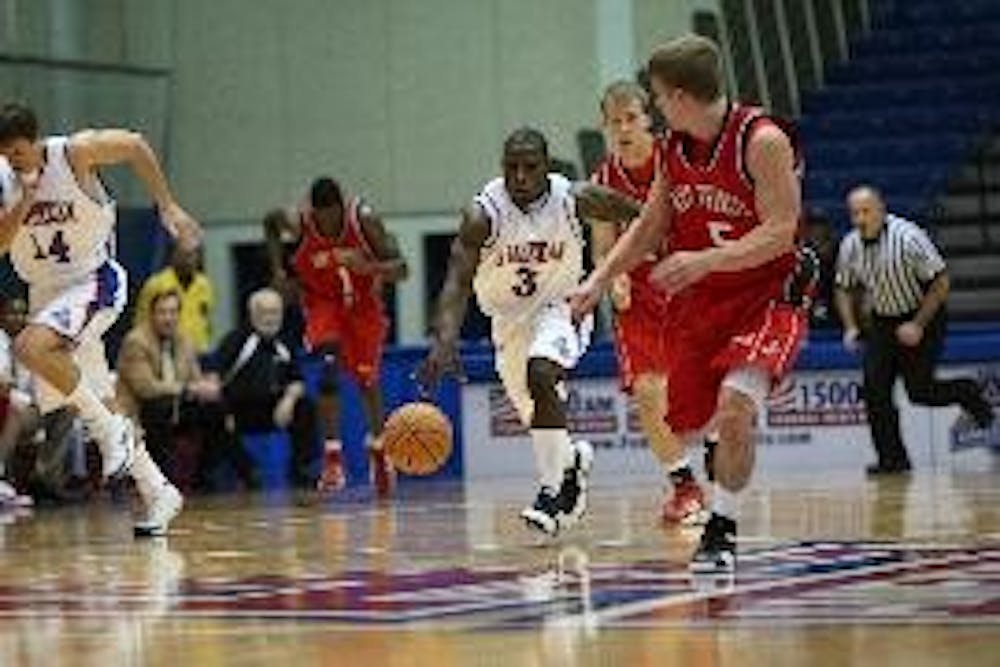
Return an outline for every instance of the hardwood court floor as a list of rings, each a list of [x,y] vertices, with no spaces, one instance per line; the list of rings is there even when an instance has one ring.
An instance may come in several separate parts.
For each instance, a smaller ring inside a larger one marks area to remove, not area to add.
[[[697,536],[689,531],[661,529],[655,521],[661,491],[655,479],[637,477],[594,489],[591,515],[579,529],[550,542],[529,535],[515,518],[528,486],[517,479],[473,486],[410,484],[393,503],[373,504],[361,488],[325,505],[305,505],[290,497],[237,496],[193,499],[168,539],[134,542],[127,513],[109,504],[38,512],[30,517],[6,516],[0,531],[0,665],[269,665],[465,666],[470,665],[720,665],[1000,665],[1000,473],[913,476],[911,480],[866,481],[858,474],[820,472],[758,482],[743,503],[739,567],[735,580],[691,580],[685,562]]]

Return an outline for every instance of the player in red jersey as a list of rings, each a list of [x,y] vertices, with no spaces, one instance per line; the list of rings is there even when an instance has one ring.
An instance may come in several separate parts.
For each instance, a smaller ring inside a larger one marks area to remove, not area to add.
[[[720,52],[712,40],[692,35],[676,39],[652,53],[649,68],[656,103],[671,128],[666,138],[664,162],[638,221],[622,236],[605,260],[571,298],[577,313],[592,309],[613,277],[636,265],[669,234],[670,254],[651,272],[651,280],[672,295],[670,310],[678,325],[667,329],[673,347],[668,422],[683,438],[692,439],[713,425],[719,429],[712,512],[691,565],[695,571],[731,571],[735,565],[737,493],[747,485],[754,464],[754,425],[771,386],[792,365],[808,328],[797,285],[795,240],[801,205],[800,185],[792,137],[760,109],[731,103],[724,94]]]
[[[345,485],[337,388],[339,371],[343,370],[353,377],[361,389],[364,410],[369,430],[368,447],[372,479],[379,495],[388,495],[393,477],[390,463],[382,450],[380,438],[384,416],[379,376],[381,360],[388,323],[382,300],[383,283],[400,281],[407,276],[407,266],[395,240],[369,206],[358,198],[345,199],[338,183],[329,177],[320,177],[312,183],[309,205],[300,212],[297,221],[270,216],[264,222],[272,271],[278,283],[288,279],[282,260],[282,228],[298,237],[298,245],[291,262],[301,295],[305,324],[305,341],[310,351],[321,356],[324,364],[318,404],[325,435],[323,472],[317,486],[321,492],[336,491]]]
[[[650,272],[660,257],[660,252],[652,252],[629,272],[620,274],[612,281],[610,293],[614,313],[614,329],[619,372],[623,388],[633,396],[642,428],[654,453],[666,469],[674,492],[663,501],[662,518],[669,523],[693,524],[704,521],[705,509],[704,493],[694,477],[684,443],[666,423],[667,393],[667,377],[669,357],[665,327],[670,325],[667,293],[649,282]],[[634,81],[616,81],[606,89],[601,100],[602,123],[608,140],[610,152],[594,171],[591,179],[641,203],[645,201],[656,174],[662,167],[663,145],[652,132],[646,91]],[[591,250],[595,265],[600,264],[624,229],[622,225],[593,225]]]

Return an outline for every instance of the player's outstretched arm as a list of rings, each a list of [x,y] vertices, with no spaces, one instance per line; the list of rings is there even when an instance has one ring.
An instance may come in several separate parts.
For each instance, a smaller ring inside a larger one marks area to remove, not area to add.
[[[434,334],[437,339],[448,341],[457,341],[472,290],[472,283],[479,263],[481,251],[490,233],[490,222],[478,204],[473,204],[462,211],[462,221],[457,235],[451,246],[448,268],[444,284],[438,299],[434,328]]]
[[[452,244],[447,273],[437,304],[435,319],[432,332],[430,352],[417,372],[417,379],[425,389],[432,389],[444,374],[463,375],[458,354],[458,342],[482,249],[490,234],[490,222],[479,205],[474,203],[462,211],[462,219],[457,236]]]
[[[670,209],[668,188],[663,176],[658,176],[652,185],[647,199],[635,216],[623,218],[627,221],[636,218],[606,255],[603,262],[597,265],[588,278],[570,298],[571,306],[575,315],[579,317],[594,309],[613,279],[637,266],[649,253],[659,247],[670,222]],[[578,211],[582,217],[598,219],[613,212],[596,203],[595,198],[607,201],[610,197],[605,188],[588,183],[588,187],[581,187],[583,199],[577,199]],[[612,206],[622,206],[624,211],[625,204],[618,202]],[[629,199],[615,193],[620,198]]]
[[[362,230],[369,245],[378,260],[371,270],[388,282],[398,282],[406,279],[409,271],[408,265],[398,245],[398,241],[394,235],[386,230],[383,220],[369,206],[365,205],[360,208],[358,216]]]
[[[578,183],[573,187],[576,193],[577,209],[584,221],[591,223],[590,250],[594,267],[601,265],[614,246],[619,236],[618,229],[626,222],[633,220],[641,211],[641,203],[621,193],[591,182],[586,184]],[[624,311],[630,307],[630,287],[628,274],[621,274],[613,282],[609,292],[612,304],[617,312]],[[592,216],[602,214],[608,217],[618,217],[619,212],[627,214],[624,221],[611,224],[592,224],[610,222]],[[583,211],[589,212],[591,216],[584,216]],[[611,210],[598,210],[610,207]]]
[[[72,136],[69,143],[70,157],[74,170],[80,174],[86,174],[106,165],[128,164],[142,182],[159,209],[163,224],[175,239],[184,246],[190,248],[198,247],[201,240],[201,229],[197,222],[177,203],[170,189],[157,157],[143,136],[136,132],[120,129],[92,129],[79,132]]]

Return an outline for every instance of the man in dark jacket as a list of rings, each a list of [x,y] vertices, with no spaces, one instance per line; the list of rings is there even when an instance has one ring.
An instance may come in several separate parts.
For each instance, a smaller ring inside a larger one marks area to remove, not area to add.
[[[292,474],[295,485],[306,487],[315,484],[308,467],[317,444],[315,407],[305,394],[305,386],[296,360],[290,350],[278,337],[282,324],[283,305],[281,297],[275,290],[267,288],[253,293],[247,302],[250,325],[232,332],[223,339],[217,354],[223,385],[223,395],[236,424],[237,431],[242,434],[258,433],[276,430],[289,430],[294,453]]]

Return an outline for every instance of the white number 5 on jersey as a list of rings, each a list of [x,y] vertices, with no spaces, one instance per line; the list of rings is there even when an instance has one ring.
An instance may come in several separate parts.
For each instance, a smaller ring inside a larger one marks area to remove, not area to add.
[[[733,226],[731,223],[719,221],[712,221],[707,224],[711,241],[715,246],[720,247],[734,243],[736,239],[726,238],[726,234],[733,231]]]

